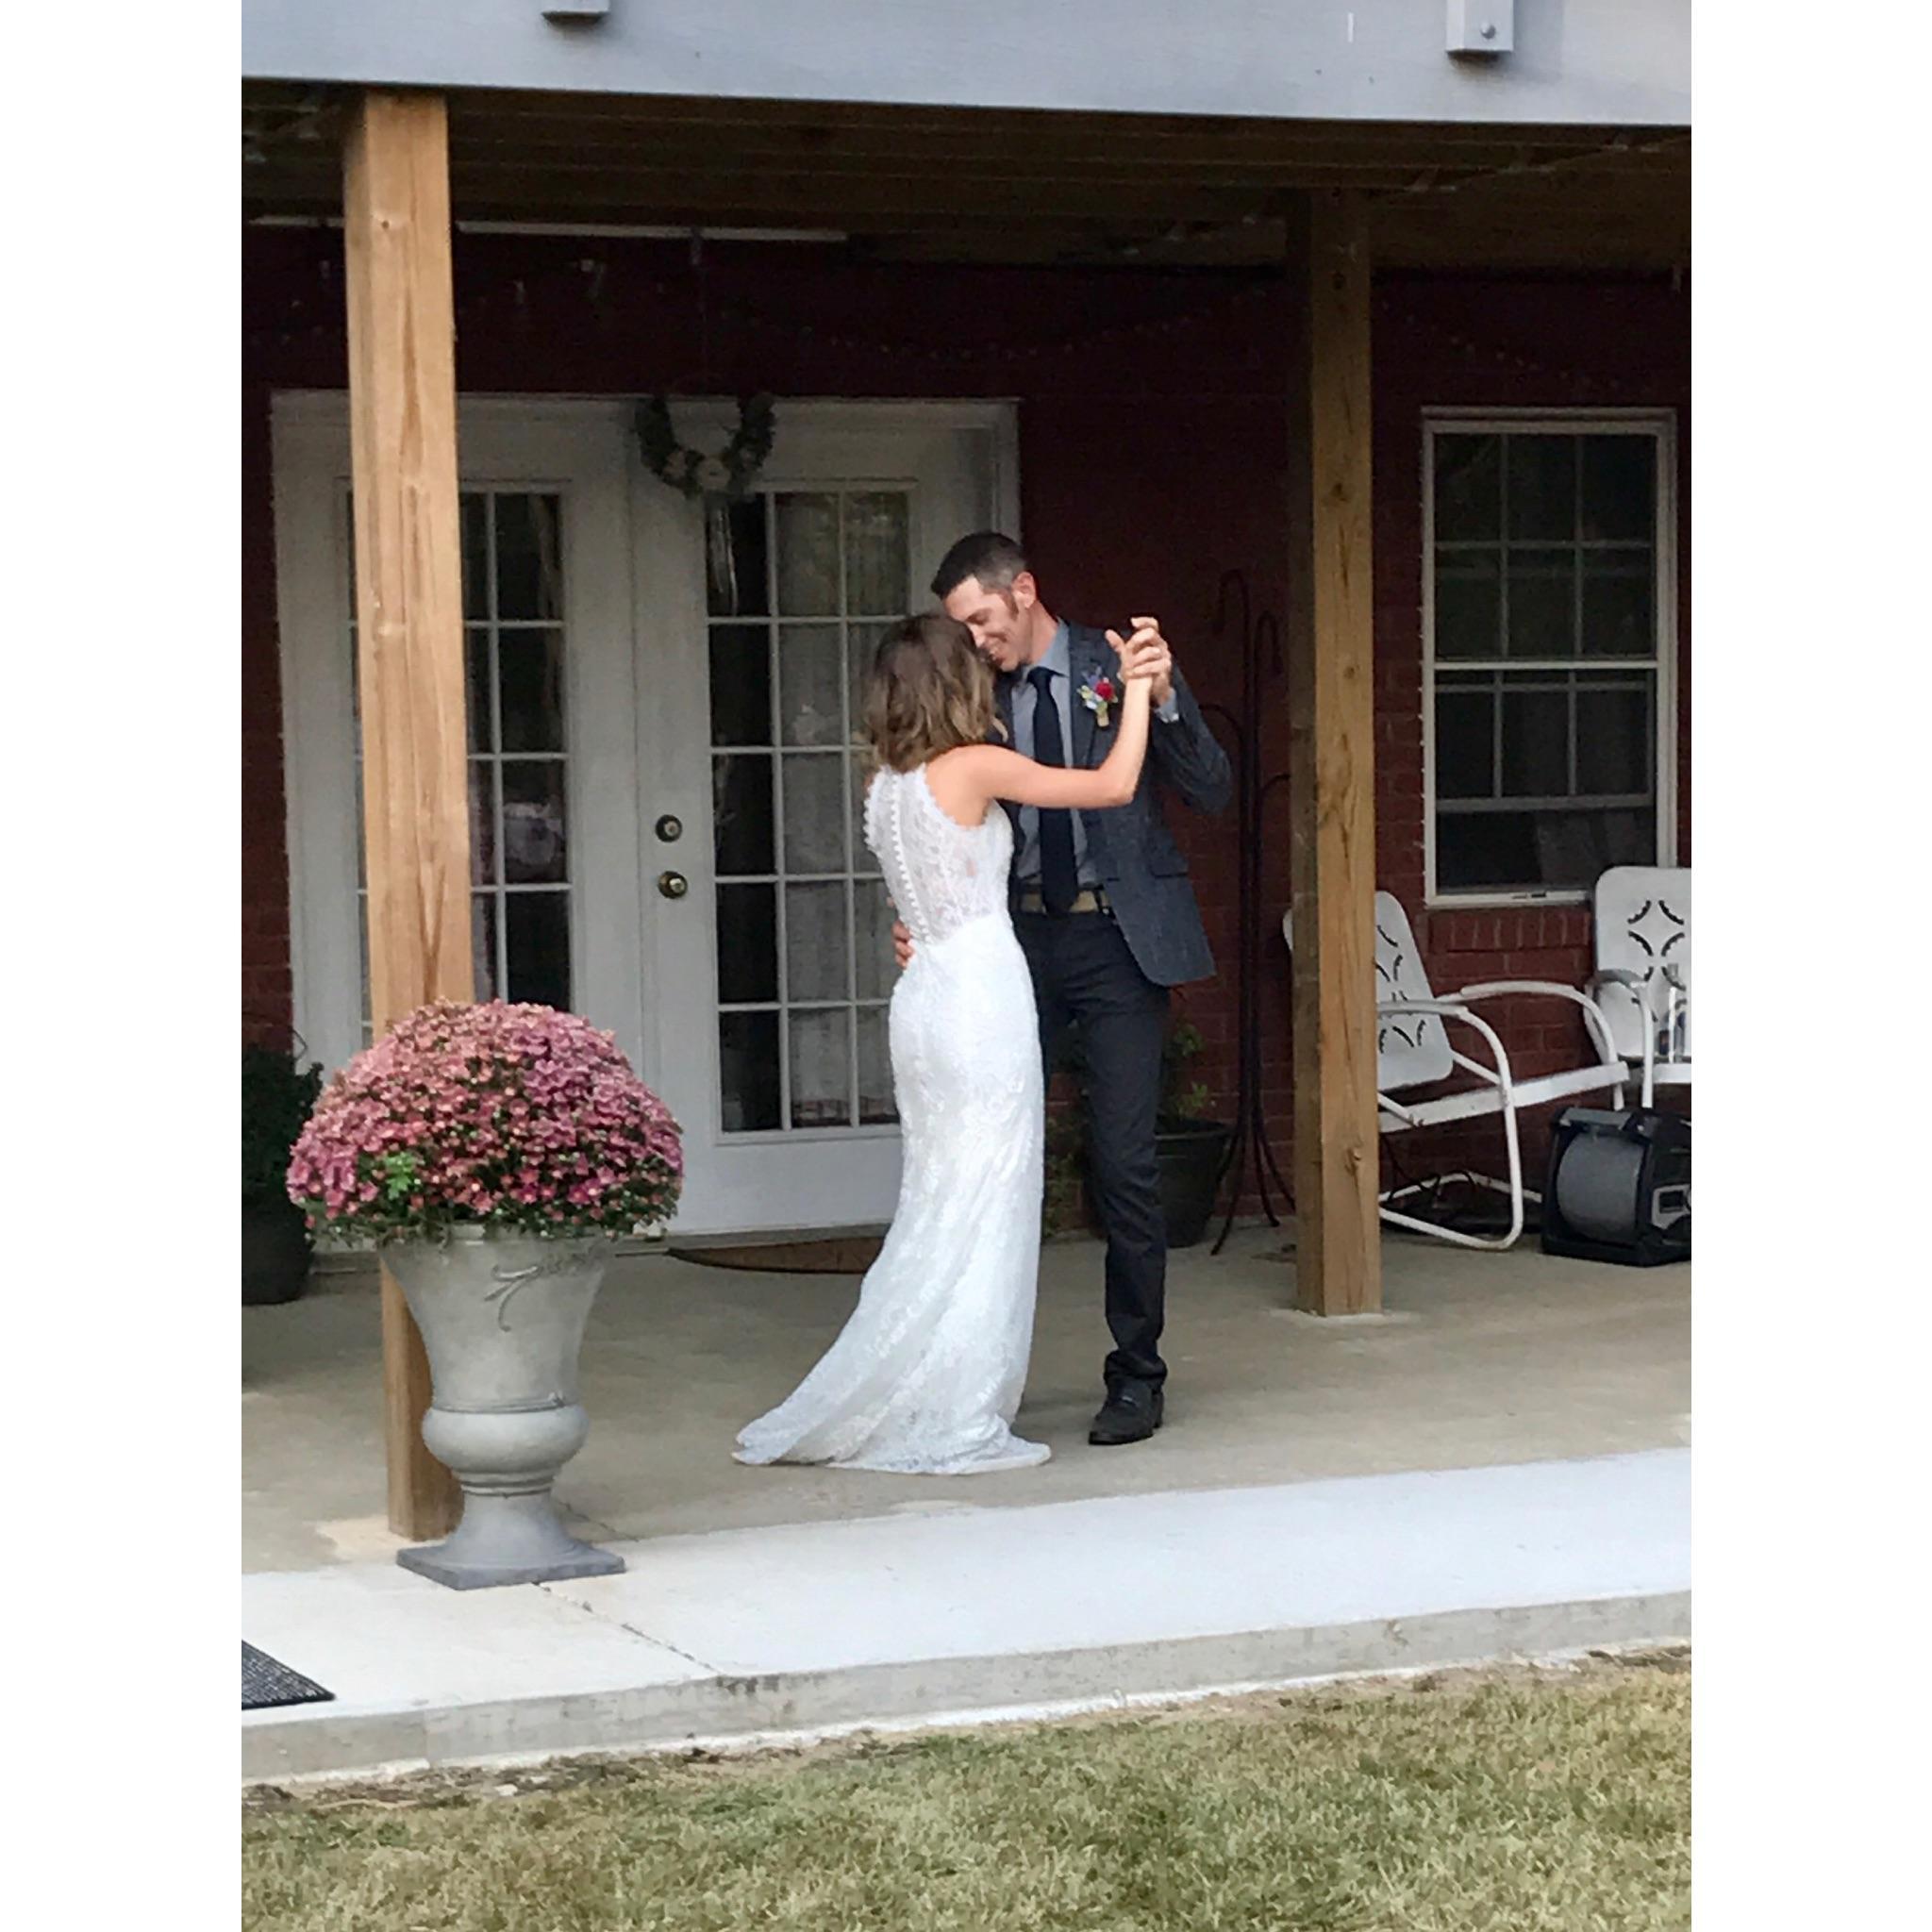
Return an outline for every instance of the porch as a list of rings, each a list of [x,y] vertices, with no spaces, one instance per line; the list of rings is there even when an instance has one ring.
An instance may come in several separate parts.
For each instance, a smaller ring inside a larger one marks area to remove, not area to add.
[[[244,1329],[244,1635],[334,1692],[337,1702],[248,1714],[243,1740],[251,1777],[650,1743],[1216,1689],[1231,1684],[1686,1635],[1684,1466],[1689,1432],[1689,1269],[1631,1270],[1555,1259],[1529,1249],[1479,1257],[1392,1236],[1386,1243],[1386,1312],[1344,1321],[1295,1313],[1284,1235],[1259,1226],[1172,1258],[1173,1407],[1155,1443],[1110,1455],[1085,1445],[1101,1342],[1097,1253],[1087,1241],[1048,1244],[1024,1429],[1056,1448],[1044,1468],[966,1483],[734,1464],[734,1428],[784,1393],[849,1312],[857,1276],[740,1273],[658,1254],[620,1260],[596,1308],[584,1356],[591,1436],[559,1491],[578,1530],[625,1548],[626,1575],[554,1589],[451,1593],[396,1569],[385,1508],[377,1287],[374,1273],[325,1274],[301,1303],[248,1312]]]

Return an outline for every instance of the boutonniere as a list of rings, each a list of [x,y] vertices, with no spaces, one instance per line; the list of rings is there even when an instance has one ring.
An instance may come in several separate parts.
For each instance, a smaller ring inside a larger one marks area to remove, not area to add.
[[[1109,676],[1102,675],[1091,678],[1079,688],[1078,696],[1085,707],[1094,714],[1099,727],[1105,729],[1108,724],[1110,708],[1118,698],[1118,688]]]

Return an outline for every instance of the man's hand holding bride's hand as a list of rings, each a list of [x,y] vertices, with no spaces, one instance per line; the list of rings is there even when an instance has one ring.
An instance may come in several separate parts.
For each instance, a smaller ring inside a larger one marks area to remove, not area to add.
[[[913,955],[911,935],[903,922],[895,921],[892,927],[892,938],[897,965],[902,972],[910,964]]]
[[[1128,680],[1144,678],[1151,681],[1150,703],[1157,709],[1167,703],[1172,694],[1174,668],[1171,650],[1160,631],[1158,618],[1139,615],[1132,620],[1133,632],[1124,641],[1115,630],[1106,632],[1108,641],[1120,655],[1122,678]]]

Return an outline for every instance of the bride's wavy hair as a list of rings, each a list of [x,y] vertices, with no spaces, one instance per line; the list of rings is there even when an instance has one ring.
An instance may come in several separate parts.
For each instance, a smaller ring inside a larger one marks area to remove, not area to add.
[[[968,626],[940,612],[911,615],[895,624],[879,642],[862,705],[864,728],[878,765],[905,773],[955,747],[984,742],[1000,731],[991,666],[974,646]]]

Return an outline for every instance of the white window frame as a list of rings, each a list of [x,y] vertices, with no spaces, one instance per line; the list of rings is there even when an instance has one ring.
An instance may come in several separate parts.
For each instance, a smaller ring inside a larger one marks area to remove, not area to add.
[[[1424,824],[1426,906],[1453,908],[1590,902],[1590,888],[1553,888],[1443,890],[1438,885],[1437,865],[1434,441],[1439,434],[1646,434],[1655,437],[1657,456],[1657,525],[1655,606],[1657,616],[1656,775],[1657,823],[1657,865],[1674,866],[1677,852],[1677,773],[1680,733],[1677,667],[1678,605],[1676,411],[1670,409],[1467,408],[1433,407],[1424,408],[1421,432],[1422,547],[1422,697]],[[1604,659],[1601,668],[1614,668],[1619,660]],[[1597,660],[1579,660],[1586,669]]]

